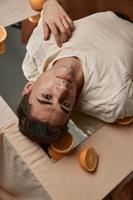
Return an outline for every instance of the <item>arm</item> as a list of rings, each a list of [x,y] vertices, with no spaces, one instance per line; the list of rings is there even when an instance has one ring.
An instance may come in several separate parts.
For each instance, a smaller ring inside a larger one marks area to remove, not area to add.
[[[71,36],[73,29],[74,31],[74,26],[72,21],[64,9],[59,3],[58,1],[61,3],[61,0],[51,0],[46,0],[43,6],[42,13],[43,11],[43,19],[44,35],[44,39],[47,40],[48,40],[52,31],[52,35],[53,34],[57,44],[60,48],[62,45],[62,43],[68,41],[68,40]]]

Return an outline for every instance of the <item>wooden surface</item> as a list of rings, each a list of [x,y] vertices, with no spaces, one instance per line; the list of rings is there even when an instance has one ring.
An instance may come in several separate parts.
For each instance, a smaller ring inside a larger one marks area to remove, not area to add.
[[[99,129],[95,134],[90,137],[69,154],[56,163],[52,163],[52,162],[42,148],[29,140],[21,134],[18,131],[17,123],[13,123],[16,117],[1,97],[0,100],[0,113],[3,117],[0,118],[0,154],[1,152],[0,161],[0,176],[3,178],[5,191],[8,190],[8,195],[10,191],[14,196],[19,194],[18,199],[22,200],[37,199],[41,200],[45,199],[62,200],[89,200],[101,200],[114,188],[133,171],[133,161],[132,157],[133,153],[133,124],[128,126],[122,126],[114,124],[110,125],[106,125]],[[80,150],[86,146],[93,146],[97,151],[99,160],[97,169],[94,174],[89,174],[81,168],[77,160],[77,156]],[[26,196],[31,194],[33,198],[22,198],[26,193]],[[12,198],[4,198],[4,200],[9,200]],[[5,125],[7,122],[7,128]],[[119,200],[123,200],[120,197]]]
[[[30,5],[28,1],[29,0],[0,0],[0,25],[7,26],[23,20],[27,18],[36,14],[37,12],[31,9]]]
[[[98,12],[107,10],[118,11],[123,13],[127,15],[133,20],[133,1],[131,0],[113,0],[109,1],[105,0],[70,0],[58,0],[62,5],[68,13],[72,19],[77,19],[86,16],[95,12]],[[29,0],[0,0],[0,25],[7,26],[14,23],[21,21],[27,18],[36,14],[37,12],[32,10],[28,1]]]
[[[72,19],[76,19],[87,16],[88,15],[97,12],[106,11],[108,10],[120,12],[126,15],[132,20],[133,20],[133,0],[97,0],[58,0],[65,8],[69,14]]]
[[[23,44],[27,44],[28,41],[33,31],[37,24],[31,22],[27,19],[26,19],[22,21],[21,26],[21,41]]]

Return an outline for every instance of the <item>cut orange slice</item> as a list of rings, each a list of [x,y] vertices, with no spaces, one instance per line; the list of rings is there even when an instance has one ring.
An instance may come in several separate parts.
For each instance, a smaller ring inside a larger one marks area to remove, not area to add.
[[[6,38],[7,34],[6,29],[2,26],[0,26],[0,43],[4,41]]]
[[[6,48],[5,47],[5,43],[4,42],[7,36],[7,32],[5,28],[2,26],[0,26],[0,54],[3,54],[4,53]]]
[[[63,153],[67,153],[71,150],[74,145],[74,140],[73,136],[69,133],[66,133],[62,139],[57,140],[51,144],[52,149],[56,151],[56,152]]]
[[[132,123],[133,121],[133,116],[131,117],[125,117],[122,119],[117,119],[116,122],[117,123],[121,125],[128,125]]]
[[[82,168],[88,171],[88,172],[92,172],[95,171],[95,170],[97,166],[98,161],[98,157],[96,152],[94,148],[92,147],[88,147],[83,149],[79,152],[78,156],[78,160]]]
[[[40,11],[42,8],[43,4],[45,0],[29,0],[31,6],[33,10]]]
[[[52,158],[56,161],[60,160],[63,156],[63,154],[57,152],[52,149],[50,145],[48,148],[48,152],[51,157]]]
[[[0,54],[1,54],[5,53],[6,49],[5,43],[3,42],[1,43],[0,44]]]
[[[30,22],[35,23],[33,24],[37,24],[40,18],[40,15],[36,15],[28,18]]]

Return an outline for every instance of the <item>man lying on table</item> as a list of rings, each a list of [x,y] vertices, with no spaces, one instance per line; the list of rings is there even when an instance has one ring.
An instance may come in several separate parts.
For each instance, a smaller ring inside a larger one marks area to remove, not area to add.
[[[49,40],[44,41],[44,32],[41,18],[37,27],[35,28],[27,46],[27,52],[22,66],[24,74],[28,81],[26,84],[22,93],[23,98],[17,110],[19,121],[20,131],[25,135],[36,142],[48,144],[60,137],[67,131],[67,124],[71,115],[72,110],[75,109],[86,114],[97,118],[106,122],[111,123],[118,119],[133,115],[133,33],[133,24],[127,20],[121,18],[111,11],[107,11],[88,16],[75,21],[70,24],[76,28],[70,38],[72,29],[64,44],[65,38],[64,40],[62,34],[60,38],[61,43],[60,44],[54,39],[58,34],[53,34],[54,30],[53,29]],[[46,30],[50,30],[48,26]],[[67,40],[70,36],[69,42]]]

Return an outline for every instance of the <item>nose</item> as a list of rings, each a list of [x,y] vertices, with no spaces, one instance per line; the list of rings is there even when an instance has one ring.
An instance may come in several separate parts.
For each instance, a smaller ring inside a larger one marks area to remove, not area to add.
[[[57,96],[60,98],[62,98],[68,95],[69,91],[69,86],[67,82],[68,81],[60,81],[55,85],[56,95]]]
[[[64,89],[65,90],[70,89],[70,83],[68,81],[64,80],[59,80],[58,82],[57,80],[56,87],[58,89],[63,90]]]

